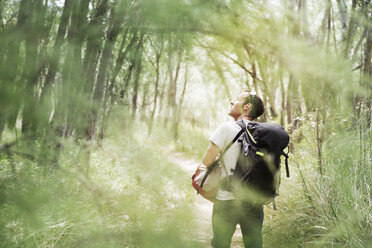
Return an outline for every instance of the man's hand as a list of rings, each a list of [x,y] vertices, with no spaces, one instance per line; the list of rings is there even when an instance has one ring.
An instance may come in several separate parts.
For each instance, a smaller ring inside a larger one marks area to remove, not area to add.
[[[216,159],[220,151],[218,147],[212,141],[209,146],[202,159],[202,163],[206,166],[209,167]]]

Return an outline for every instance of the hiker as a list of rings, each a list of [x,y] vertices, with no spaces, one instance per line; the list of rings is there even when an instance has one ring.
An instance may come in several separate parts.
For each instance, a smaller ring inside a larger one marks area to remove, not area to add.
[[[213,234],[212,245],[214,248],[221,247],[230,247],[231,240],[238,224],[240,225],[245,247],[262,247],[262,225],[264,216],[263,209],[263,205],[250,202],[241,202],[236,199],[232,193],[225,189],[221,186],[217,193],[213,208],[212,221]],[[243,120],[245,124],[256,119],[264,113],[264,105],[262,100],[254,93],[244,92],[239,95],[237,99],[231,102],[231,106],[228,114],[236,121],[222,123],[210,138],[210,144],[202,159],[202,163],[208,167],[216,160],[220,152],[227,146],[242,129],[236,122],[238,120]],[[221,181],[228,176],[232,175],[238,160],[242,143],[236,142],[223,154],[222,161],[226,169],[222,170]]]

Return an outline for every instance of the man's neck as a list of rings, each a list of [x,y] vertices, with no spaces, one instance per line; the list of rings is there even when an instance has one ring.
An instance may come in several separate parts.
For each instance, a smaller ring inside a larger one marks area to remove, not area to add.
[[[234,118],[236,122],[237,121],[241,119],[252,121],[252,118],[248,116],[240,115],[242,116],[240,116],[236,118]]]

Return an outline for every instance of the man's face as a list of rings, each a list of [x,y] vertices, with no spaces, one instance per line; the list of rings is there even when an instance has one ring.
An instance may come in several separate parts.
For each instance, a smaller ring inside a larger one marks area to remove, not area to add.
[[[236,118],[240,116],[244,113],[244,106],[243,106],[245,98],[250,94],[246,92],[243,93],[241,93],[235,100],[231,100],[230,105],[229,112],[228,114],[234,118]]]

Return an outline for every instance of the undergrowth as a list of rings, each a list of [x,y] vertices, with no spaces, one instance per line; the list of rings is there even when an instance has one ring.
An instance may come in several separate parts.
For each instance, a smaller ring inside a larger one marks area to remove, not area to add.
[[[156,125],[151,135],[147,134],[145,124],[131,123],[126,116],[113,116],[102,143],[84,149],[71,139],[64,140],[58,166],[53,171],[45,169],[50,165],[27,159],[21,154],[9,156],[2,153],[0,159],[0,247],[202,247],[198,240],[197,225],[194,221],[192,200],[195,193],[190,185],[190,178],[177,167],[167,162],[167,152],[172,151],[182,152],[189,157],[199,161],[209,144],[207,131],[180,125],[179,140],[174,143],[166,129]],[[283,169],[280,194],[276,199],[277,210],[273,210],[272,204],[266,206],[263,231],[265,247],[372,247],[372,209],[371,188],[372,174],[369,134],[361,134],[356,130],[346,129],[334,130],[323,144],[322,167],[320,172],[314,126],[305,122],[294,134],[295,150],[291,153],[289,161],[291,177],[286,179]],[[90,155],[89,169],[84,158]],[[4,135],[11,138],[15,135]]]
[[[360,248],[372,246],[372,212],[370,183],[372,179],[371,167],[367,161],[361,162],[361,156],[368,151],[360,152],[360,138],[356,130],[345,129],[331,133],[323,145],[321,161],[322,171],[320,171],[320,164],[314,134],[314,128],[310,125],[304,125],[298,130],[304,138],[295,146],[296,150],[290,158],[291,178],[285,178],[283,173],[280,195],[277,199],[278,211],[266,208],[264,233],[265,237],[265,247],[356,247]],[[364,142],[368,141],[366,137],[362,137]]]
[[[124,127],[117,122],[117,129],[111,128],[102,143],[87,150],[79,148],[73,140],[65,140],[59,162],[59,167],[52,172],[42,169],[48,165],[15,156],[10,157],[3,155],[0,161],[0,247],[181,247],[198,247],[202,246],[196,241],[195,225],[192,216],[190,197],[192,190],[185,187],[187,177],[179,177],[184,172],[168,162],[165,156],[148,146],[138,142],[138,138],[130,131],[130,127]],[[86,175],[87,167],[82,156],[90,153],[90,161],[88,176]]]

